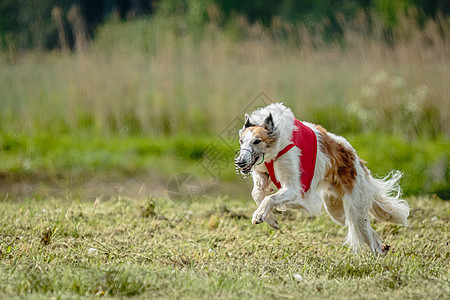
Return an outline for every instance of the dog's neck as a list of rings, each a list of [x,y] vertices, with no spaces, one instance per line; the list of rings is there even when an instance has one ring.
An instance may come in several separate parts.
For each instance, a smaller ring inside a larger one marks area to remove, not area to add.
[[[287,119],[282,121],[287,122],[293,123],[289,126],[285,126],[288,124],[280,124],[278,130],[277,128],[279,136],[274,144],[273,142],[273,146],[269,148],[265,155],[266,157],[266,161],[269,160],[275,159],[279,154],[284,149],[289,145],[292,144],[292,137],[293,131],[295,127],[294,122],[295,119],[292,116],[292,119]]]

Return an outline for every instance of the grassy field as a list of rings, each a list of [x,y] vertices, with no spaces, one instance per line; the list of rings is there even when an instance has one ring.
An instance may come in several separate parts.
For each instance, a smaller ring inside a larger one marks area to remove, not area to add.
[[[155,185],[159,188],[164,186],[172,176],[182,172],[187,172],[207,181],[213,179],[242,186],[239,176],[236,176],[233,164],[234,150],[238,148],[237,138],[226,142],[218,137],[179,135],[168,137],[149,137],[144,135],[124,136],[102,136],[90,133],[82,134],[62,134],[58,135],[38,134],[31,136],[20,134],[0,134],[0,175],[6,182],[0,192],[9,193],[7,182],[15,182],[20,179],[44,184],[59,182],[62,186],[82,183],[91,178],[99,178],[103,181],[123,179],[129,177],[153,174],[159,175],[149,177],[148,181],[156,181]],[[447,139],[409,141],[397,136],[376,134],[364,134],[350,135],[345,136],[357,150],[359,156],[367,162],[368,166],[377,177],[385,176],[394,169],[405,173],[400,185],[408,196],[426,193],[436,193],[443,199],[449,199],[449,179],[450,143]]]
[[[268,29],[239,17],[224,25],[216,18],[199,27],[194,16],[156,16],[125,22],[111,21],[101,26],[89,47],[80,53],[38,52],[0,54],[0,298],[79,298],[96,296],[157,298],[297,298],[376,299],[391,297],[421,299],[444,299],[449,293],[449,202],[441,199],[450,199],[450,50],[449,18],[442,17],[420,25],[401,17],[398,27],[391,32],[394,43],[386,43],[383,28],[375,18],[369,27],[366,16],[361,15],[352,20],[339,19],[343,32],[339,43],[324,42],[319,23],[312,29],[304,25],[285,24],[275,18]],[[236,135],[245,112],[273,101],[284,101],[299,119],[320,124],[332,132],[347,137],[375,175],[381,177],[396,169],[404,173],[401,185],[411,206],[410,228],[378,223],[374,225],[385,241],[392,245],[392,251],[384,258],[374,257],[367,252],[354,254],[341,244],[346,230],[334,224],[327,215],[315,218],[289,211],[279,215],[281,231],[273,231],[266,225],[252,226],[250,218],[255,206],[250,198],[251,180],[242,180],[233,172],[234,149],[238,148]],[[194,193],[184,187],[180,197],[175,197],[170,183],[186,175],[193,180]]]
[[[36,299],[54,297],[74,299],[89,296],[160,298],[241,298],[245,297],[270,298],[292,298],[377,299],[393,297],[400,299],[445,299],[449,293],[449,203],[432,197],[407,198],[411,208],[410,224],[408,228],[382,223],[374,225],[385,241],[391,244],[391,250],[385,258],[371,256],[368,251],[355,254],[342,245],[346,230],[333,223],[327,215],[311,218],[298,212],[288,211],[278,215],[282,230],[273,231],[266,225],[251,225],[251,216],[254,206],[249,196],[240,198],[214,198],[204,195],[195,201],[175,202],[169,199],[129,198],[118,195],[112,198],[98,198],[95,202],[78,200],[69,193],[64,198],[36,199],[9,199],[1,201],[0,224],[0,292],[3,297],[16,296]]]

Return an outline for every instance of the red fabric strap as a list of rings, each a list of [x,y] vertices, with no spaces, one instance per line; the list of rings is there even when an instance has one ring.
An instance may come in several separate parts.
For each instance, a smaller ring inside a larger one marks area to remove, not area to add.
[[[286,153],[295,146],[293,143],[291,143],[289,144],[279,152],[275,158],[268,162],[265,162],[265,165],[268,171],[270,177],[272,181],[279,190],[281,188],[281,184],[277,181],[274,170],[273,163],[278,158]]]
[[[295,125],[297,128],[293,131],[292,136],[291,143],[281,150],[275,158],[270,161],[264,163],[267,169],[271,180],[278,189],[281,189],[281,184],[276,178],[273,164],[278,158],[286,153],[295,146],[297,146],[301,152],[300,159],[300,172],[301,170],[300,178],[302,190],[305,194],[309,190],[314,174],[317,152],[317,139],[313,130],[295,118]]]
[[[284,149],[283,149],[279,152],[275,159],[271,160],[274,161],[286,153],[295,146],[293,143],[288,144]]]

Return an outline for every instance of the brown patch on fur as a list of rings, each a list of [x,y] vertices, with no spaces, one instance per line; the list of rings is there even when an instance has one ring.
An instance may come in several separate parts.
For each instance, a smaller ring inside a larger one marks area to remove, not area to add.
[[[252,131],[253,135],[261,140],[266,143],[266,145],[270,146],[276,139],[268,134],[268,130],[261,126],[254,126],[246,128],[243,134],[248,130],[248,131]]]
[[[334,221],[339,224],[344,225],[345,225],[345,213],[343,203],[341,198],[338,198],[330,194],[324,194],[323,197],[324,203],[327,211]]]
[[[351,192],[353,189],[353,185],[357,175],[356,169],[354,165],[355,159],[355,155],[352,149],[348,149],[343,145],[332,138],[323,127],[316,125],[316,127],[319,131],[321,139],[320,146],[322,151],[329,157],[331,165],[329,167],[325,175],[326,180],[333,185],[338,191],[343,192],[346,190]]]

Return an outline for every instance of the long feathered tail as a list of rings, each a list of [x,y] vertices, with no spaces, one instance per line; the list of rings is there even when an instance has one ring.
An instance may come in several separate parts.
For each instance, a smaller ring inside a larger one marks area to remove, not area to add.
[[[402,191],[399,185],[399,181],[403,175],[400,171],[392,171],[389,175],[382,179],[376,179],[371,176],[372,183],[376,186],[377,192],[373,200],[370,212],[374,217],[381,221],[393,222],[401,225],[408,226],[407,218],[410,210],[408,204],[405,200],[401,199]]]

